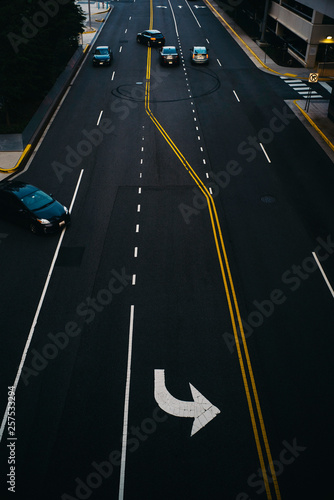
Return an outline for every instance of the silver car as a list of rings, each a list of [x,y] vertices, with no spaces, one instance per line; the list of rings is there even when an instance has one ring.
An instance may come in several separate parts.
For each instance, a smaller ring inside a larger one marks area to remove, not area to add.
[[[191,55],[190,54],[191,59],[191,63],[194,64],[208,64],[209,61],[208,50],[205,46],[194,46],[190,49]]]

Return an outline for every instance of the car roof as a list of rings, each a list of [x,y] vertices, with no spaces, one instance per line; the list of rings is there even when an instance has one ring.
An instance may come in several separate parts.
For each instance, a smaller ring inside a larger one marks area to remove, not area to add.
[[[171,49],[176,50],[176,46],[166,46],[166,45],[162,48],[165,49]]]
[[[107,46],[98,46],[97,45],[96,50],[99,49],[109,49],[109,47]]]
[[[205,51],[207,50],[205,46],[195,46],[194,45],[193,50],[198,50]]]
[[[0,186],[0,187],[3,191],[10,192],[17,196],[18,198],[22,198],[27,195],[31,193],[39,190],[38,188],[30,184],[25,183],[21,181],[7,181],[6,183]]]
[[[160,34],[162,33],[158,30],[152,29],[150,30],[145,30],[146,32],[156,34]]]

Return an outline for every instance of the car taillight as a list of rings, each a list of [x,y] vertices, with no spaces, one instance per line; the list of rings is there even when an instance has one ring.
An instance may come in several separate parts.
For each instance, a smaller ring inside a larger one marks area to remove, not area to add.
[[[208,58],[208,54],[206,54],[206,58]]]

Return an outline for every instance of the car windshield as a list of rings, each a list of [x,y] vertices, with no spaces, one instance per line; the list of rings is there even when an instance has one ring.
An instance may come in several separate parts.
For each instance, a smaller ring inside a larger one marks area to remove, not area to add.
[[[163,54],[176,54],[176,49],[173,47],[165,47],[163,50]]]
[[[206,48],[204,47],[194,47],[194,53],[197,54],[206,54]]]
[[[108,55],[108,49],[106,48],[102,49],[96,49],[95,54],[98,55]]]
[[[21,199],[21,200],[26,207],[30,210],[38,210],[52,203],[53,199],[48,195],[42,191],[38,190],[29,194],[22,198]]]

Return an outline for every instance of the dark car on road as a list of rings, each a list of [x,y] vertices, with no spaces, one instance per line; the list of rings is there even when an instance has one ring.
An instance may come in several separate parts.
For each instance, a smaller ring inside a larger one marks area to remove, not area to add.
[[[208,64],[209,61],[208,50],[205,46],[195,46],[190,49],[191,64]]]
[[[160,31],[152,29],[153,30],[146,30],[142,32],[137,34],[137,42],[140,43],[144,44],[148,46],[164,46],[165,42],[165,38],[164,36]]]
[[[52,195],[47,194],[33,185],[18,181],[9,181],[0,185],[0,217],[4,218],[10,221],[24,226],[28,228],[34,233],[53,233],[70,223],[70,217],[69,210],[63,205],[54,199]]]
[[[100,46],[96,48],[93,57],[93,65],[96,66],[106,66],[104,65],[110,66],[111,63],[113,59],[113,54],[109,46]]]
[[[178,51],[177,50],[175,46],[164,46],[160,51],[160,64],[163,65],[179,65],[180,60]]]

